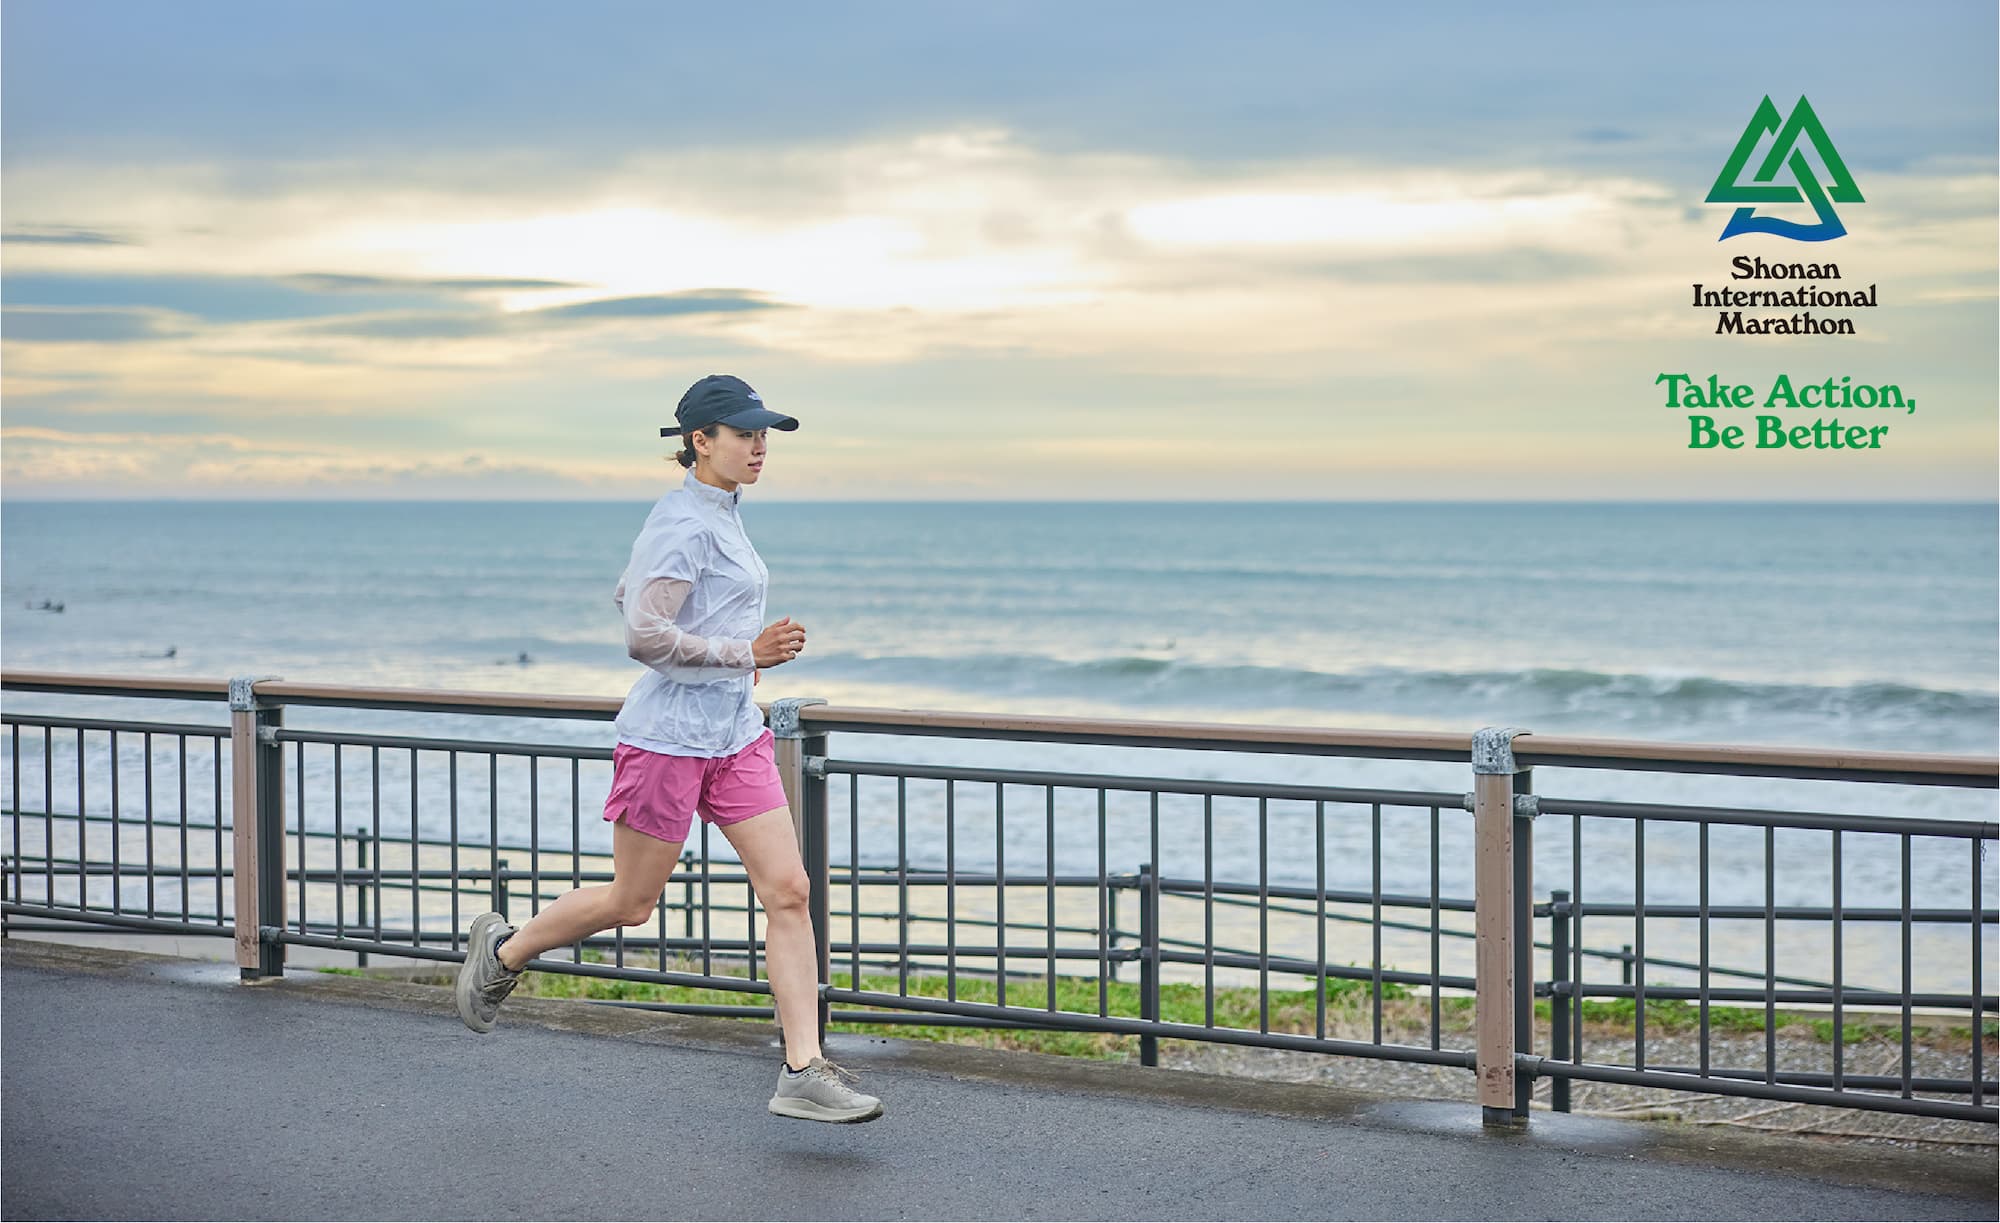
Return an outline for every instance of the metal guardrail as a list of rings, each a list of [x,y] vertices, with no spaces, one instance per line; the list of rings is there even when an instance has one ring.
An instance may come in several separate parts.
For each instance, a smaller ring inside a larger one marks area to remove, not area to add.
[[[1498,727],[1470,735],[1167,723],[844,708],[794,699],[768,711],[812,886],[824,1023],[854,1021],[1058,1029],[1138,1038],[1142,1062],[1155,1062],[1161,1037],[1462,1066],[1476,1072],[1485,1121],[1524,1120],[1534,1079],[1547,1078],[1558,1110],[1578,1079],[1994,1122],[1983,1038],[1995,1009],[1985,943],[2000,917],[1986,902],[1981,866],[1996,823],[1557,799],[1532,793],[1533,765],[1746,775],[1993,789],[2000,760],[1970,757],[1553,738]],[[610,721],[617,700],[308,685],[4,672],[7,690],[230,702],[230,726],[6,713],[5,928],[96,927],[231,936],[245,977],[282,973],[287,945],[450,962],[460,960],[462,919],[610,879],[604,855],[582,851],[583,774],[608,775],[609,747],[290,729],[285,705]],[[847,732],[1311,756],[1383,757],[1471,763],[1472,792],[1372,789],[834,759],[829,738]],[[582,940],[543,970],[761,994],[758,908],[742,871],[711,863],[705,822],[649,925]],[[1762,831],[1762,903],[1714,902],[1712,838]],[[1964,1076],[1918,1072],[1911,1044],[1919,1010],[1965,1017],[1970,1038]],[[1845,1056],[1846,1020],[1861,1013],[1900,1021],[1899,1073],[1857,1073]],[[1832,1017],[1831,1063],[1804,1069],[1780,1058],[1781,1008],[1825,1008]],[[1777,857],[1777,834],[1823,837],[1831,873],[1828,903],[1777,903],[1805,863]],[[1648,1064],[1648,1003],[1693,1009],[1698,1065]],[[1842,957],[1854,930],[1885,930],[1898,940],[1900,980],[1856,983]],[[1845,870],[1888,841],[1901,875],[1895,903],[1848,904]],[[1762,1065],[1711,1065],[1712,1022],[1761,1019]],[[1968,903],[1917,903],[1913,863],[1930,875],[1952,851],[1970,858]],[[1537,822],[1561,831],[1569,885],[1537,900],[1531,888]],[[1827,971],[1778,970],[1779,924],[1825,930]],[[1762,969],[1715,960],[1712,931],[1761,923]],[[1630,1050],[1584,1044],[1593,1006],[1632,1004]],[[1385,843],[1407,869],[1413,841],[1426,887],[1385,886]],[[1946,969],[1945,937],[1963,937],[1963,986],[1919,989]],[[1217,872],[1239,839],[1255,842],[1256,879]],[[502,839],[502,802],[525,807],[526,841]],[[675,1004],[672,1010],[769,1016],[769,1006]],[[1329,879],[1330,864],[1366,866],[1367,887]],[[1695,896],[1663,898],[1660,888],[1686,883],[1691,834]],[[1691,922],[1696,945],[1681,955],[1660,943]],[[1647,831],[1674,859],[1648,875]],[[1536,998],[1547,1016],[1547,1052],[1537,1052]],[[502,764],[525,800],[503,799]],[[933,849],[912,851],[913,827]]]

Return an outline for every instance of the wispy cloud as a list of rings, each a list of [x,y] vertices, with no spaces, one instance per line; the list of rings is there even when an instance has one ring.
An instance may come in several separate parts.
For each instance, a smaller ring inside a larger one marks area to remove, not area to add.
[[[0,242],[22,245],[86,246],[112,246],[129,244],[128,239],[98,230],[49,226],[45,227],[20,227],[0,232]]]
[[[752,292],[722,289],[592,300],[535,312],[538,316],[560,318],[646,318],[773,309],[783,304],[767,300]]]
[[[472,277],[418,279],[363,275],[324,273],[299,273],[278,278],[285,283],[315,292],[328,293],[425,293],[448,294],[513,293],[573,289],[584,287],[567,281]]]
[[[191,333],[188,328],[169,321],[153,310],[43,309],[8,307],[0,315],[0,339],[33,343],[126,343],[183,337]]]

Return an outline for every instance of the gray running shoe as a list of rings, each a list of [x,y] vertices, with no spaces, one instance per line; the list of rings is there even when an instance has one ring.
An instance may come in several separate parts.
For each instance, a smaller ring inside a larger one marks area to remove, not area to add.
[[[777,1089],[768,1106],[770,1113],[791,1118],[842,1123],[866,1122],[882,1115],[883,1106],[878,1098],[855,1091],[851,1085],[859,1082],[856,1075],[822,1058],[815,1057],[804,1071],[793,1074],[788,1067],[781,1068]]]
[[[519,982],[522,972],[505,968],[497,959],[493,945],[516,930],[497,913],[488,912],[475,919],[468,934],[466,955],[456,982],[455,993],[458,1012],[467,1026],[476,1032],[490,1032],[494,1026],[499,1004]]]

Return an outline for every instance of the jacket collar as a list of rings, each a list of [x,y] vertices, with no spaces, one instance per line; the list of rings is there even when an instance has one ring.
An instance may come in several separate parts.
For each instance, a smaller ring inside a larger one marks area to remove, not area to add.
[[[740,500],[741,488],[731,491],[726,491],[707,484],[699,480],[690,468],[684,478],[683,488],[700,501],[725,510],[734,509]]]

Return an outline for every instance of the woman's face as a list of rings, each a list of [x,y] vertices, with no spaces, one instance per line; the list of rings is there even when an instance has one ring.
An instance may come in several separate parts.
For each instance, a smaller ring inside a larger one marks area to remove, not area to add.
[[[696,444],[698,453],[705,454],[713,477],[732,487],[738,484],[754,484],[759,477],[766,455],[768,430],[760,428],[754,430],[738,429],[723,425],[714,438],[700,437]]]

